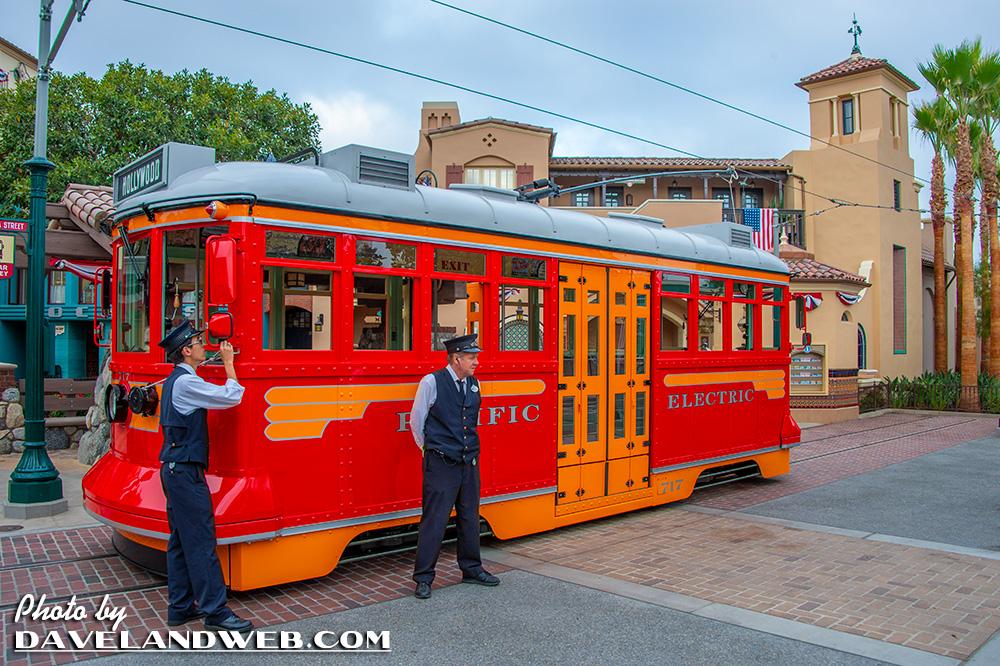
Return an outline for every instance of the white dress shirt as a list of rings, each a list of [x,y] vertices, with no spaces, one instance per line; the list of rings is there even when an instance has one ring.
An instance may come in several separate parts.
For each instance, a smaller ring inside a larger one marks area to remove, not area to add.
[[[418,447],[423,451],[424,447],[424,427],[430,408],[435,404],[437,396],[437,384],[433,373],[424,376],[420,381],[410,414],[410,431]],[[450,366],[445,366],[450,375],[456,391],[459,392],[458,376]]]
[[[197,375],[195,369],[186,363],[177,364],[188,373],[176,379],[173,388],[172,399],[174,408],[183,416],[189,415],[198,408],[215,409],[224,409],[240,404],[245,389],[234,379],[227,379],[224,385],[211,384]]]

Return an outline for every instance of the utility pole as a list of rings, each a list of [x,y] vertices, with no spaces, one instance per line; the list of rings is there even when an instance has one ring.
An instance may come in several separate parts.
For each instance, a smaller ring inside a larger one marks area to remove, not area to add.
[[[56,515],[67,510],[69,506],[63,496],[61,479],[45,450],[44,388],[42,367],[43,359],[46,202],[48,173],[55,165],[47,159],[48,89],[52,63],[74,19],[81,20],[89,0],[73,0],[69,10],[54,43],[50,43],[53,0],[40,0],[40,22],[34,146],[33,158],[25,163],[30,173],[30,220],[27,250],[29,257],[26,316],[26,335],[25,445],[20,461],[11,474],[8,489],[8,501],[4,506],[4,517],[24,519]]]

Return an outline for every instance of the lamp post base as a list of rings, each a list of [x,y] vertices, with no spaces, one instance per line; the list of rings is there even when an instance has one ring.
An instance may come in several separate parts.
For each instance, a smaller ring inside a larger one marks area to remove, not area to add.
[[[68,511],[68,502],[65,498],[52,501],[32,503],[26,503],[4,502],[3,518],[24,520],[29,519],[49,517]]]

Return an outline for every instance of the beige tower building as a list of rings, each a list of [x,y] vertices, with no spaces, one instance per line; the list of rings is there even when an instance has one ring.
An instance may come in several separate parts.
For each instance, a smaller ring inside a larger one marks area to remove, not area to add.
[[[858,302],[849,305],[834,299],[831,305],[841,310],[841,320],[858,324],[858,368],[874,370],[881,377],[916,376],[923,370],[921,221],[908,141],[909,95],[919,87],[885,60],[866,58],[857,52],[848,59],[802,79],[797,85],[809,94],[811,147],[807,150],[792,152],[783,159],[792,166],[794,179],[785,199],[792,207],[822,213],[806,217],[804,246],[819,261],[863,276],[871,285]]]

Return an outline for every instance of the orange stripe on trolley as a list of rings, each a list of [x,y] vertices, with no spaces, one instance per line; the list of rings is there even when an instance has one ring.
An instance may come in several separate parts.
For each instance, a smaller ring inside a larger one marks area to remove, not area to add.
[[[265,400],[270,406],[265,410],[265,417],[269,424],[264,431],[269,440],[303,439],[320,437],[328,424],[336,420],[353,420],[363,418],[368,406],[376,402],[412,401],[417,391],[417,383],[398,384],[276,387],[266,391]],[[500,397],[522,395],[535,395],[545,392],[545,382],[537,379],[524,380],[483,381],[479,384],[484,397]]]
[[[765,391],[770,399],[781,398],[785,396],[785,387],[786,375],[783,369],[775,370],[747,371],[730,371],[674,374],[665,376],[663,382],[666,387],[699,386],[746,382],[752,382],[756,391]]]

